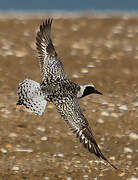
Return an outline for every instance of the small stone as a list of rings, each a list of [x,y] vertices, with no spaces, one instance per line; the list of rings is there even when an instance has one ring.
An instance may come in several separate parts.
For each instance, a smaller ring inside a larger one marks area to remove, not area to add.
[[[41,136],[41,141],[47,141],[49,139],[45,136],[43,136],[42,138]]]
[[[94,109],[91,111],[94,113],[97,111]]]
[[[112,114],[111,112],[111,116],[117,118],[120,116],[118,114],[113,112]]]
[[[57,157],[62,158],[64,157],[64,154],[60,153],[58,153],[53,156]]]
[[[138,107],[138,102],[134,102],[133,105],[134,107]]]
[[[74,75],[73,73],[72,78],[79,78],[79,75],[75,74]]]
[[[103,137],[99,139],[102,141],[105,141],[105,138]]]
[[[7,51],[6,51],[2,53],[0,53],[2,56],[10,56],[14,55],[13,51],[9,50]]]
[[[129,153],[126,157],[129,159],[133,158],[132,157]]]
[[[111,155],[110,160],[115,160],[115,158],[116,157],[112,156]]]
[[[122,105],[118,108],[121,110],[126,110],[124,111],[128,110],[128,109],[126,105]]]
[[[71,28],[73,32],[74,31],[78,31],[79,27],[78,29],[78,25],[74,24],[73,24]]]
[[[6,144],[6,146],[4,146],[8,149],[11,149],[12,148],[12,144]]]
[[[84,175],[83,178],[88,178],[88,175]]]
[[[44,177],[44,180],[50,180],[50,178],[48,177]]]
[[[77,49],[72,49],[71,52],[71,56],[75,56],[79,53],[75,50]]]
[[[23,33],[24,36],[28,37],[30,34],[28,30],[25,30]]]
[[[16,50],[15,52],[15,56],[18,57],[23,57],[27,55],[27,52],[23,50]]]
[[[134,140],[138,139],[138,134],[132,132],[132,133],[129,134],[129,137]]]
[[[132,178],[131,176],[129,180],[138,180],[138,178],[134,176],[132,176]]]
[[[13,166],[12,170],[15,171],[19,171],[19,167],[17,166]]]
[[[8,151],[6,149],[2,148],[0,150],[3,154],[6,154]]]
[[[100,119],[99,119],[95,122],[102,124],[104,123],[104,120]]]
[[[94,68],[96,66],[92,64],[88,64],[87,67],[90,68]]]
[[[13,132],[14,133],[10,133],[8,137],[11,138],[16,138],[17,136],[17,134]]]
[[[132,153],[133,151],[131,148],[127,147],[124,148],[124,153]]]
[[[105,101],[106,102],[102,102],[102,105],[108,105],[109,103]]]
[[[40,126],[36,128],[38,129],[36,130],[43,132],[45,132],[45,127],[41,126]]]
[[[82,68],[81,71],[81,73],[86,74],[84,73],[88,73],[88,69]]]
[[[125,174],[125,172],[122,172],[118,174],[120,177],[124,176]]]
[[[16,148],[15,147],[14,152],[23,152],[32,153],[34,151],[31,149],[26,149]]]
[[[67,177],[66,180],[72,180],[72,177]]]
[[[109,116],[109,113],[106,111],[104,111],[100,113],[102,114],[100,115],[105,116]]]

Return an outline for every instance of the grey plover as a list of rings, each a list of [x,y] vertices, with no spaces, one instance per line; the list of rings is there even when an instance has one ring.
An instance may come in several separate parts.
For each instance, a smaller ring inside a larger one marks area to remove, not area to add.
[[[18,105],[22,105],[31,112],[33,112],[39,115],[42,115],[48,102],[52,102],[56,106],[57,110],[63,119],[76,136],[84,146],[86,148],[92,153],[94,153],[97,157],[101,158],[110,164],[114,168],[116,169],[116,167],[108,161],[106,157],[104,156],[96,142],[95,138],[90,127],[79,106],[78,99],[93,93],[103,94],[96,90],[93,84],[79,85],[71,81],[67,76],[64,70],[63,65],[60,59],[55,50],[51,37],[51,29],[52,19],[48,19],[40,25],[40,29],[37,33],[36,40],[36,44],[42,77],[42,83],[38,83],[32,80],[28,79],[23,80],[19,85],[18,90],[18,94],[19,98],[17,104]]]

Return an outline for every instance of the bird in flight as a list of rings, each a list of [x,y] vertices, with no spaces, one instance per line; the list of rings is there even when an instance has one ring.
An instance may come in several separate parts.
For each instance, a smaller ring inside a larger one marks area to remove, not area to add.
[[[113,168],[118,169],[114,165],[110,163],[106,157],[104,156],[96,142],[95,138],[86,118],[83,114],[78,103],[78,99],[86,96],[93,93],[98,94],[103,94],[96,90],[93,84],[79,85],[71,81],[67,76],[64,70],[63,65],[58,55],[55,50],[51,37],[51,31],[52,19],[48,18],[41,26],[36,36],[36,45],[41,72],[42,82],[38,83],[30,79],[26,79],[22,81],[19,85],[18,90],[18,98],[17,105],[21,105],[25,107],[28,111],[33,112],[39,115],[42,115],[48,102],[52,102],[56,107],[63,120],[67,123],[68,127],[69,127],[84,146],[86,148],[92,153],[94,153],[97,157],[101,158],[110,164]]]

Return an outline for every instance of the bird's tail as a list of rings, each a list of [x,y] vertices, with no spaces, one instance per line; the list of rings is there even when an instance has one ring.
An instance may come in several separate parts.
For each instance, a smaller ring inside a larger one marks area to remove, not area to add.
[[[17,107],[22,106],[24,106],[29,112],[33,112],[39,115],[42,115],[43,111],[44,112],[47,102],[44,97],[44,95],[41,89],[40,84],[34,81],[29,79],[27,79],[23,80],[19,85],[18,90],[18,96],[19,98],[17,102]]]

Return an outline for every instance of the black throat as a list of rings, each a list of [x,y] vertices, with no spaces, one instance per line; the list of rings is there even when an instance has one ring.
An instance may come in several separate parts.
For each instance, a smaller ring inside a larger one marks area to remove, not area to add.
[[[87,86],[84,91],[82,97],[83,97],[95,92],[95,91],[94,87],[90,86]]]

